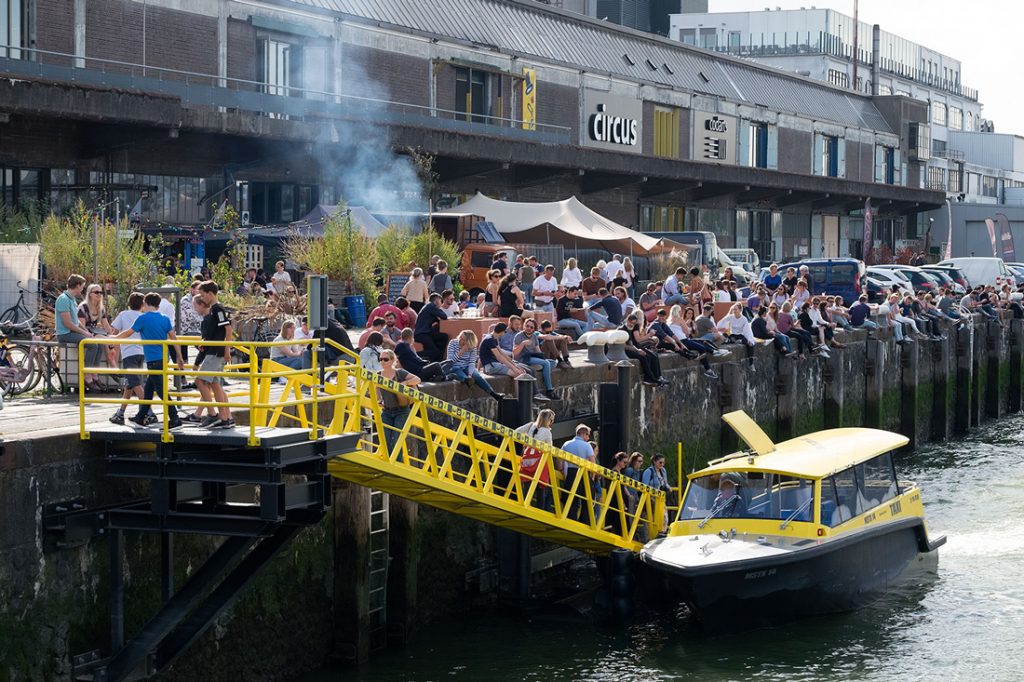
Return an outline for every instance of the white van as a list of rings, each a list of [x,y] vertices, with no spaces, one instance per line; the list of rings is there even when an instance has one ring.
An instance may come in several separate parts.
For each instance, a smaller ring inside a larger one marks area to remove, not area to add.
[[[752,273],[756,273],[760,263],[759,257],[753,249],[734,248],[730,249],[721,249],[731,260],[742,265],[747,272]]]
[[[959,257],[941,261],[938,266],[952,266],[958,268],[967,280],[969,286],[974,287],[981,285],[991,285],[1000,286],[1005,282],[1015,285],[1015,278],[1002,259],[994,257]]]

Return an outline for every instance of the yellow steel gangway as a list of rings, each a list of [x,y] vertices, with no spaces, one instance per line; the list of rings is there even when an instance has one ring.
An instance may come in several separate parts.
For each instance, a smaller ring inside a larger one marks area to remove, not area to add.
[[[229,396],[230,408],[248,410],[248,438],[249,445],[258,446],[262,435],[284,427],[299,426],[313,439],[346,433],[360,433],[359,448],[332,459],[327,466],[331,476],[593,554],[603,554],[617,547],[638,551],[644,542],[662,532],[666,523],[666,495],[635,480],[531,438],[477,414],[360,367],[357,355],[327,340],[340,361],[322,370],[330,379],[321,384],[319,367],[298,371],[268,359],[257,369],[255,349],[275,343],[229,343],[248,354],[252,362],[226,370],[225,375],[245,379],[246,387]],[[402,397],[409,412],[402,418],[385,420],[380,396],[385,391]],[[171,397],[150,402],[166,409],[172,399],[179,407],[200,405],[198,397],[171,393]],[[171,377],[197,375],[196,370],[170,368],[145,372],[160,374],[164,388],[169,389]],[[540,454],[540,464],[532,471],[522,470],[523,448],[532,448]],[[120,402],[112,399],[98,399],[81,394],[82,438],[90,437],[85,424],[85,404]],[[84,373],[124,374],[124,370],[83,368]],[[172,443],[175,437],[164,418],[162,440]],[[278,392],[273,383],[284,378],[285,387]]]

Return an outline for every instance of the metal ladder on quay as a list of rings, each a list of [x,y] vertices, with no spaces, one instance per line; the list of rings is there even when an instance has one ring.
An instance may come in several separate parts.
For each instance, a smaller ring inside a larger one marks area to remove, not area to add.
[[[368,610],[370,634],[369,638],[371,652],[386,648],[388,639],[387,620],[387,585],[390,560],[389,525],[389,497],[387,493],[371,488],[369,496],[369,530]]]

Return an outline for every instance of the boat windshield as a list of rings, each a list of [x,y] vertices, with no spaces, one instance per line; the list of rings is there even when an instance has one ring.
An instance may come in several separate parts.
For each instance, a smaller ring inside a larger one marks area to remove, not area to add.
[[[733,471],[699,477],[691,480],[679,514],[679,520],[725,518],[770,519],[810,522],[814,517],[813,480],[773,473]]]

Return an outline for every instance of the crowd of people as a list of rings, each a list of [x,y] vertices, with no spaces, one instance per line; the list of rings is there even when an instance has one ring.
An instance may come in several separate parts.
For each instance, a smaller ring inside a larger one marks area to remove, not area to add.
[[[540,389],[533,396],[540,403],[556,399],[554,373],[572,368],[570,349],[592,331],[623,331],[627,356],[638,361],[644,383],[657,387],[669,384],[662,374],[662,358],[667,354],[698,360],[708,378],[718,378],[709,360],[741,352],[730,343],[749,350],[757,344],[772,345],[780,355],[805,358],[812,354],[828,356],[848,330],[891,328],[899,344],[944,337],[945,323],[960,324],[965,313],[978,313],[998,323],[1002,308],[1024,318],[1024,293],[1010,287],[977,286],[961,296],[948,289],[910,293],[894,288],[878,306],[869,305],[866,294],[851,302],[819,291],[807,266],[783,269],[773,263],[759,281],[741,285],[728,267],[712,282],[700,267],[679,267],[666,278],[641,284],[631,259],[617,255],[590,268],[586,277],[575,258],[569,258],[557,277],[555,265],[540,263],[535,256],[520,255],[510,264],[499,254],[488,273],[488,286],[475,300],[465,290],[457,296],[448,263],[435,256],[426,270],[417,267],[394,302],[382,293],[355,345],[343,327],[351,323],[343,316],[332,317],[326,335],[359,355],[364,366],[375,371],[400,370],[418,381],[460,381],[500,400],[488,377],[536,375]],[[57,340],[71,344],[92,336],[173,340],[176,315],[180,334],[211,340],[233,339],[230,318],[217,300],[217,284],[197,277],[176,308],[168,299],[155,294],[129,296],[128,308],[113,318],[105,309],[102,288],[74,274],[56,304]],[[312,338],[304,317],[284,321],[275,341],[296,343],[274,347],[269,354],[274,361],[293,369],[311,367],[312,353],[303,340]],[[129,345],[120,347],[86,346],[86,366],[98,366],[106,351],[109,365],[140,369],[158,361],[155,346]],[[250,268],[238,290],[273,297],[299,294],[284,263],[278,262],[271,277]],[[480,337],[466,329],[452,338],[441,331],[441,321],[462,316],[502,318]],[[228,408],[198,409],[180,420],[210,427],[233,425]],[[201,351],[192,366],[198,371],[219,371],[231,354],[220,346]],[[160,383],[140,375],[123,381],[123,397],[152,397]],[[221,382],[199,377],[194,384],[206,401],[225,402]],[[84,390],[106,390],[98,375],[86,373]],[[153,419],[144,406],[133,420]],[[124,423],[123,405],[110,420]],[[188,362],[187,347],[181,346],[181,363]],[[339,353],[329,348],[328,361],[337,360]],[[157,324],[157,315],[171,325]],[[535,319],[534,312],[551,313]]]

